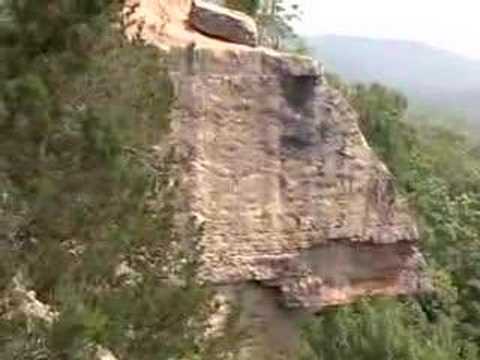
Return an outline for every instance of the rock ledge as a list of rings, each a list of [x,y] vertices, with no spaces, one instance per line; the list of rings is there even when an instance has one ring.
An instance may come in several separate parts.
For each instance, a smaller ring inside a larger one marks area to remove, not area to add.
[[[207,2],[197,0],[192,2],[192,7],[189,16],[189,21],[190,25],[199,31],[208,35],[215,37],[234,43],[241,44],[253,47],[257,46],[258,38],[256,25],[253,19],[242,13],[230,10]]]

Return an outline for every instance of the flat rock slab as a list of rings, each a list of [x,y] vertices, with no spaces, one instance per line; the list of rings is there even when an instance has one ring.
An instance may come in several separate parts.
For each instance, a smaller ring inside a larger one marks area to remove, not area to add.
[[[192,2],[192,7],[189,16],[189,22],[192,27],[201,32],[210,36],[219,38],[229,42],[255,47],[258,43],[258,35],[256,23],[251,17],[239,12],[230,10],[220,6],[202,1],[197,0]]]

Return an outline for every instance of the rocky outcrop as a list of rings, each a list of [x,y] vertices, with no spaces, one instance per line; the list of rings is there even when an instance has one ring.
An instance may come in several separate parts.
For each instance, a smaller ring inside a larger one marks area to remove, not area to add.
[[[256,25],[253,19],[239,12],[228,10],[217,5],[199,0],[193,1],[189,17],[189,21],[192,26],[205,34],[223,39],[233,43],[241,44],[256,47],[258,38]]]
[[[195,63],[189,74],[181,71],[173,75],[178,87],[179,100],[174,114],[175,136],[187,159],[185,187],[190,194],[190,208],[205,224],[201,278],[217,284],[236,284],[252,281],[277,290],[279,298],[285,306],[307,308],[316,311],[325,306],[347,303],[360,296],[380,294],[398,295],[416,292],[420,286],[418,268],[422,261],[415,246],[418,236],[415,224],[402,200],[395,193],[392,176],[368,146],[358,127],[356,115],[340,94],[328,87],[318,66],[311,59],[262,51],[226,53],[216,58],[207,50],[198,50]]]
[[[215,285],[224,296],[239,304],[245,313],[244,319],[250,329],[257,327],[257,333],[269,336],[275,346],[286,343],[285,338],[293,339],[292,314],[316,313],[328,306],[350,303],[363,296],[415,294],[425,286],[422,270],[423,259],[417,248],[418,232],[405,202],[395,191],[392,176],[368,145],[358,127],[356,114],[340,94],[328,86],[321,66],[309,58],[278,53],[264,48],[253,48],[225,43],[194,32],[188,42],[166,31],[173,42],[165,42],[161,47],[181,46],[178,51],[171,51],[171,76],[176,88],[177,100],[172,114],[174,142],[184,161],[182,185],[191,211],[203,224],[203,237],[200,244],[201,264],[199,278]]]
[[[392,176],[369,147],[359,129],[355,113],[340,94],[328,86],[319,67],[310,59],[264,51],[227,51],[217,56],[210,49],[197,49],[182,68],[171,74],[177,88],[178,100],[173,114],[174,136],[177,147],[184,156],[184,187],[191,210],[205,226],[201,243],[201,279],[216,285],[245,311],[245,322],[256,340],[266,335],[269,345],[257,348],[277,348],[280,343],[288,349],[294,349],[295,330],[292,324],[304,313],[316,313],[329,306],[346,304],[365,296],[393,296],[418,293],[425,283],[422,274],[423,259],[417,248],[418,231],[405,203],[395,192]],[[279,341],[282,337],[293,341]]]
[[[48,326],[52,326],[59,318],[60,314],[52,309],[52,307],[38,300],[36,292],[32,290],[28,290],[22,275],[19,272],[13,279],[11,285],[7,291],[5,296],[0,303],[0,321],[4,320],[11,321],[18,318],[23,318],[27,320],[27,327],[33,327],[36,321],[40,321]],[[90,344],[86,346],[85,353],[88,351],[88,348],[93,348],[93,360],[118,360],[111,351],[99,345]]]
[[[59,314],[53,310],[50,306],[43,303],[38,300],[35,291],[31,290],[28,290],[24,284],[24,280],[20,274],[17,274],[13,279],[4,303],[9,305],[5,307],[6,318],[10,320],[20,315],[28,319],[29,322],[36,320],[42,321],[50,325],[58,318]]]

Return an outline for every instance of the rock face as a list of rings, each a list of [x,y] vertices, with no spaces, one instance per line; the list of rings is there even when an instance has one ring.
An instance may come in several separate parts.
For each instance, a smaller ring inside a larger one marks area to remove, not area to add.
[[[292,311],[317,312],[328,306],[350,303],[363,296],[413,294],[422,289],[422,257],[417,248],[418,232],[406,206],[395,192],[392,176],[369,147],[359,129],[356,114],[337,91],[330,88],[323,78],[321,70],[311,59],[271,53],[267,51],[238,52],[232,51],[216,56],[208,50],[196,50],[190,69],[172,74],[177,86],[178,100],[173,116],[177,145],[185,157],[185,187],[192,212],[204,223],[201,278],[226,289],[251,314],[246,317],[259,325],[258,334],[271,333],[273,343],[287,331],[288,321],[276,326],[271,325],[289,317]]]
[[[204,225],[204,234],[200,246],[202,264],[198,278],[217,286],[218,290],[238,304],[244,313],[242,321],[251,330],[264,335],[277,347],[295,338],[293,320],[305,313],[315,313],[329,306],[346,304],[364,296],[413,294],[422,290],[424,279],[422,275],[423,259],[417,248],[418,235],[415,223],[402,199],[395,192],[392,176],[370,148],[359,130],[356,114],[340,94],[327,85],[321,67],[309,58],[277,53],[271,50],[234,45],[226,47],[219,40],[203,38],[192,32],[190,42],[166,30],[168,35],[157,39],[176,39],[166,46],[195,44],[172,51],[171,76],[176,88],[177,100],[172,114],[174,143],[184,159],[183,187],[190,209]],[[189,12],[196,23],[210,26],[202,32],[215,35],[218,12],[209,13],[208,7],[193,7]]]
[[[402,201],[396,196],[391,175],[367,145],[358,127],[356,115],[342,97],[325,83],[319,67],[308,58],[274,54],[263,51],[226,53],[216,58],[207,50],[198,50],[195,64],[189,75],[182,72],[177,74],[179,100],[174,118],[179,148],[183,149],[187,157],[185,188],[189,189],[191,210],[205,223],[202,278],[217,284],[231,284],[251,281],[276,289],[284,305],[318,310],[325,306],[350,302],[360,296],[378,294],[407,294],[418,290],[418,267],[421,262],[415,246],[418,236],[415,225]]]
[[[253,19],[239,12],[226,9],[217,5],[199,0],[193,1],[189,17],[189,21],[192,26],[198,30],[208,35],[229,41],[233,43],[248,45],[253,47],[257,45],[257,28]]]

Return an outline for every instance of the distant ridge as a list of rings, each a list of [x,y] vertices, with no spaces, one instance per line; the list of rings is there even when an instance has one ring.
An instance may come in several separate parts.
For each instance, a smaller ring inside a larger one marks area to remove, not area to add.
[[[424,104],[464,113],[470,120],[480,123],[480,60],[473,60],[445,50],[435,48],[419,42],[331,35],[309,38],[308,42],[316,57],[327,66],[330,71],[337,72],[349,81],[374,82],[380,82],[397,88],[402,91],[415,101],[417,100]]]

